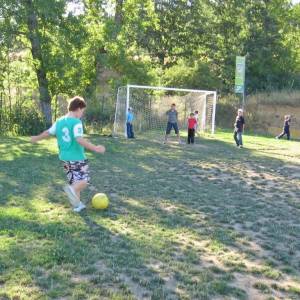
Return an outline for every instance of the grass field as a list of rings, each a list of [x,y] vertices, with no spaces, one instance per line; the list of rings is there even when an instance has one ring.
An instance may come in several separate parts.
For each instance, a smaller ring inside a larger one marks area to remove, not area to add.
[[[201,138],[195,146],[171,144],[166,146],[155,142],[139,139],[132,141],[91,136],[92,142],[104,144],[107,148],[105,156],[89,153],[92,184],[83,197],[88,200],[97,191],[107,193],[112,201],[108,211],[96,211],[90,208],[81,214],[73,213],[62,190],[65,179],[58,157],[54,138],[36,145],[28,144],[28,138],[0,138],[0,299],[211,299],[300,299],[300,143],[262,137],[244,136],[245,148],[240,150],[234,146],[231,133],[220,132],[213,138]]]

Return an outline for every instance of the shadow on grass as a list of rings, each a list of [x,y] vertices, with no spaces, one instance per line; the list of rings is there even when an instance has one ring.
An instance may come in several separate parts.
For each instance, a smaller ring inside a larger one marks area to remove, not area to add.
[[[285,257],[281,250],[276,253],[276,243],[289,242],[289,238],[299,239],[299,233],[291,231],[288,240],[285,231],[279,226],[275,227],[259,219],[262,217],[273,218],[273,225],[292,220],[296,225],[299,218],[299,211],[282,210],[289,207],[288,203],[282,203],[281,197],[270,202],[263,198],[264,189],[257,184],[251,192],[246,187],[246,181],[238,169],[239,165],[250,162],[255,168],[259,164],[274,168],[282,165],[282,160],[257,155],[254,151],[247,149],[240,150],[222,141],[208,140],[200,140],[205,147],[196,150],[187,146],[163,145],[143,140],[132,143],[125,140],[98,139],[93,137],[96,142],[103,141],[107,147],[107,154],[103,157],[94,155],[91,163],[93,184],[98,189],[113,195],[111,210],[101,214],[90,211],[80,217],[74,216],[77,221],[83,220],[86,226],[72,224],[70,228],[64,223],[42,224],[6,215],[0,218],[1,231],[8,240],[9,247],[1,254],[2,278],[7,279],[9,273],[25,265],[37,284],[46,289],[52,290],[51,286],[42,278],[49,277],[46,272],[39,274],[36,268],[41,267],[50,269],[56,266],[71,264],[73,271],[80,273],[88,265],[92,266],[100,260],[112,272],[111,279],[119,287],[118,274],[126,274],[145,293],[155,299],[164,299],[169,294],[179,298],[184,294],[187,298],[207,299],[215,294],[228,295],[244,298],[246,294],[238,289],[230,289],[230,271],[223,271],[221,278],[204,266],[200,271],[202,252],[193,248],[193,244],[182,245],[181,241],[176,239],[176,234],[189,232],[197,238],[210,241],[209,247],[218,255],[218,251],[230,247],[245,251],[240,242],[241,234],[232,226],[238,223],[245,224],[250,221],[250,231],[259,233],[258,240],[262,246],[267,246],[275,256],[274,261],[280,261],[293,268],[292,259],[299,249],[299,243],[294,243],[294,252]],[[24,153],[13,161],[4,161],[2,172],[6,175],[5,190],[11,196],[16,194],[16,187],[26,182],[26,189],[21,191],[26,197],[25,201],[29,203],[37,186],[48,186],[59,177],[57,158],[43,146],[36,148],[22,146],[28,153]],[[239,183],[219,181],[210,175],[210,171],[216,169],[218,164],[228,170],[221,168],[217,173],[227,172],[231,176],[238,178]],[[74,286],[71,275],[62,282],[59,292],[62,296],[69,293]],[[109,228],[109,224],[117,226],[126,222],[136,235],[122,233],[122,227],[113,233]],[[102,285],[109,290],[104,278],[98,278],[92,285],[96,288]],[[52,187],[45,192],[45,199],[53,199]],[[203,169],[203,176],[197,179],[198,174],[194,169],[201,169],[201,164],[206,165]],[[60,279],[50,275],[55,288],[58,288]],[[163,263],[164,269],[155,270],[155,264]],[[9,206],[8,195],[0,199]],[[149,225],[158,227],[159,231],[151,232]],[[105,227],[100,219],[109,221]],[[34,156],[38,152],[42,153],[43,157]],[[29,210],[25,202],[20,205]],[[128,284],[134,289],[134,285],[128,280]],[[15,237],[20,238],[19,242],[13,241]],[[163,233],[165,229],[171,236]],[[195,175],[197,181],[192,180]],[[212,267],[219,267],[212,263]],[[31,237],[28,241],[25,236]],[[163,277],[164,270],[167,275]]]

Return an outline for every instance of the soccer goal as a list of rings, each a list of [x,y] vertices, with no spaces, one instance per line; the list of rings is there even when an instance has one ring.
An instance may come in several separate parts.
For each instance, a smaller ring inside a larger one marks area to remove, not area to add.
[[[191,112],[198,111],[198,130],[203,132],[214,133],[215,127],[215,119],[217,95],[216,91],[199,90],[149,86],[131,85],[119,87],[117,95],[113,134],[116,136],[126,135],[126,113],[129,107],[133,108],[134,118],[133,125],[135,133],[141,133],[155,136],[164,134],[166,128],[167,120],[166,112],[170,109],[171,104],[175,102],[178,113],[178,124],[180,131],[186,130],[187,126],[187,119]]]

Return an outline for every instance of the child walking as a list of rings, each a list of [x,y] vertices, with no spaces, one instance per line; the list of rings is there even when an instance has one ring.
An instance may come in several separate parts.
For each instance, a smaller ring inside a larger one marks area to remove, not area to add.
[[[290,130],[291,116],[289,115],[285,115],[284,120],[284,124],[282,133],[280,135],[276,136],[276,139],[279,139],[285,135],[287,136],[287,140],[290,140]]]
[[[59,150],[59,159],[63,162],[63,167],[66,173],[69,184],[64,187],[64,190],[68,197],[70,202],[73,206],[75,212],[79,212],[86,207],[80,200],[80,194],[87,186],[89,182],[89,168],[84,149],[87,149],[99,153],[105,153],[105,147],[101,145],[97,146],[87,141],[83,136],[83,127],[80,119],[85,111],[86,103],[83,98],[76,96],[69,101],[68,109],[68,113],[64,116],[56,121],[49,129],[36,136],[31,136],[31,142],[35,143],[43,139],[47,138],[51,135],[56,136]]]
[[[238,113],[234,124],[234,139],[236,143],[236,144],[239,148],[243,148],[243,146],[242,135],[244,130],[245,122],[243,115],[243,111],[242,109],[238,109]]]
[[[194,144],[195,130],[195,129],[197,125],[197,121],[195,117],[194,113],[190,113],[190,117],[188,119],[188,138],[187,140],[188,144]]]

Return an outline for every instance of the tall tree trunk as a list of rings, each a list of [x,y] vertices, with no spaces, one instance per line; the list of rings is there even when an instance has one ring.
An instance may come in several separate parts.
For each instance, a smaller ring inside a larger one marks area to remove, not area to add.
[[[36,67],[36,71],[38,82],[39,88],[41,109],[44,115],[45,120],[48,126],[52,123],[51,99],[48,87],[48,81],[43,59],[40,37],[38,29],[38,22],[36,13],[33,4],[33,0],[25,0],[25,3],[27,11],[27,24],[29,32],[29,38],[31,45],[31,52],[34,60],[38,60],[38,64]]]
[[[123,17],[122,11],[124,0],[116,0],[116,4],[115,17],[115,22],[118,28],[117,32],[116,30],[116,35],[118,34],[121,26],[122,25]]]

